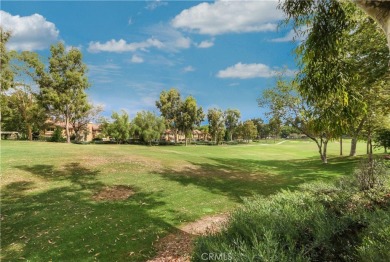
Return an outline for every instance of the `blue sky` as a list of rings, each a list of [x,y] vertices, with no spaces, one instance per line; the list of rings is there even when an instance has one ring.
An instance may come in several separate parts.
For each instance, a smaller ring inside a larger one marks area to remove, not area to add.
[[[180,91],[183,97],[193,95],[204,109],[215,107],[223,109],[234,108],[241,110],[243,120],[255,117],[264,117],[264,110],[258,108],[256,100],[260,95],[263,89],[272,87],[276,71],[287,67],[292,75],[295,68],[295,59],[292,52],[295,45],[292,41],[293,33],[290,28],[278,26],[283,17],[282,13],[276,9],[277,1],[218,1],[214,2],[188,1],[49,1],[42,2],[2,1],[0,22],[2,26],[13,32],[13,38],[8,45],[8,49],[37,51],[45,60],[49,55],[49,49],[51,44],[61,41],[68,47],[77,47],[82,51],[84,61],[90,70],[88,74],[91,85],[87,92],[91,101],[104,106],[104,115],[109,116],[112,111],[126,110],[132,117],[139,110],[150,110],[159,113],[154,104],[161,91],[174,87]]]

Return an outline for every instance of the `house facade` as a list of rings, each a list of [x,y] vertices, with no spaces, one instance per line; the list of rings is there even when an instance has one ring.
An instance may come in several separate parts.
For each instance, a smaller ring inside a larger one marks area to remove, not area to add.
[[[89,142],[97,138],[102,136],[102,129],[101,125],[92,123],[89,123],[79,131],[79,141],[82,141]],[[55,122],[47,119],[46,123],[46,127],[44,131],[40,134],[46,138],[49,138],[53,136],[54,132],[57,128],[61,128],[62,136],[66,137],[65,123],[63,122]],[[74,136],[77,134],[76,133],[72,125],[69,125],[69,128],[70,136]]]

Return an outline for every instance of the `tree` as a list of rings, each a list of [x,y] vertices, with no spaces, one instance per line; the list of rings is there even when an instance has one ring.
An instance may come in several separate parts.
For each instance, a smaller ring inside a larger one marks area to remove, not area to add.
[[[268,134],[264,135],[268,132],[264,132],[267,130],[264,130],[265,125],[263,119],[259,118],[252,118],[254,119],[250,119],[255,125],[257,129],[258,137],[259,138],[264,138],[268,136]]]
[[[154,113],[147,111],[142,111],[137,113],[136,117],[132,120],[132,133],[139,136],[143,142],[147,143],[150,145],[153,140],[157,140],[161,138],[161,136],[165,130],[164,118],[156,116]]]
[[[93,122],[99,119],[99,115],[103,110],[102,106],[96,105],[98,106],[91,104],[93,103],[82,103],[79,106],[75,105],[75,109],[73,112],[72,116],[70,118],[70,123],[75,133],[76,138],[76,142],[80,140],[82,136],[82,132],[87,132],[87,128],[89,123]]]
[[[40,104],[37,98],[38,94],[36,88],[34,90],[34,82],[37,76],[35,69],[30,65],[29,60],[39,60],[37,53],[27,52],[18,53],[13,50],[7,62],[8,66],[12,73],[12,88],[6,93],[2,94],[4,100],[3,113],[4,118],[3,121],[7,129],[10,128],[26,135],[29,140],[33,140],[33,132],[38,132],[43,127],[47,117],[44,109]]]
[[[315,21],[311,26],[316,33],[313,38],[313,47],[318,50],[321,50],[325,53],[333,48],[338,39],[340,33],[348,26],[348,22],[346,20],[346,15],[340,5],[340,3],[345,3],[345,1],[329,0],[306,1],[294,0],[279,0],[279,8],[282,9],[287,16],[286,23],[292,21],[296,29],[311,24],[309,21]],[[390,51],[390,2],[387,0],[352,0],[357,6],[377,22],[384,32],[387,38],[388,46]]]
[[[375,143],[375,147],[382,147],[384,148],[384,152],[387,153],[387,149],[390,148],[390,129],[382,129],[378,131],[376,136],[374,139]]]
[[[233,139],[233,135],[238,124],[239,118],[240,120],[241,115],[240,111],[237,109],[228,109],[224,112],[225,116],[225,123],[227,134],[228,132],[229,140],[232,141]]]
[[[162,91],[159,100],[155,102],[158,109],[159,109],[166,122],[166,126],[170,128],[174,133],[175,140],[175,144],[177,142],[178,120],[180,112],[181,103],[181,99],[179,91],[173,88],[168,91]]]
[[[279,125],[281,120],[286,125],[290,125],[308,137],[316,143],[322,162],[327,164],[327,146],[329,141],[338,135],[334,130],[332,123],[334,119],[331,114],[334,110],[322,107],[315,107],[308,105],[307,101],[299,94],[298,90],[297,83],[292,81],[288,82],[279,77],[275,87],[264,91],[262,97],[258,101],[260,107],[267,107],[269,110],[268,115],[272,116],[272,119],[276,119],[275,125]]]
[[[200,106],[198,109],[196,101],[192,96],[188,96],[185,100],[185,101],[181,103],[179,110],[178,121],[178,129],[185,134],[185,144],[187,147],[187,143],[188,137],[192,135],[192,131],[194,130],[195,126],[199,126],[201,122],[202,122],[204,118],[203,110]]]
[[[256,138],[258,134],[256,126],[253,121],[249,120],[239,124],[237,128],[238,132],[242,137],[245,140],[249,143],[250,140]]]
[[[280,118],[276,115],[273,115],[273,116],[270,120],[268,124],[271,132],[273,134],[274,140],[274,144],[276,140],[276,139],[279,135],[281,131],[282,122]]]
[[[51,56],[49,60],[49,67],[47,71],[43,70],[38,70],[38,83],[40,87],[40,98],[41,102],[49,112],[59,116],[65,123],[65,127],[67,142],[70,143],[70,125],[72,118],[78,116],[77,112],[80,107],[85,107],[88,102],[85,91],[89,86],[88,80],[86,74],[87,69],[85,65],[82,61],[82,54],[78,49],[74,48],[67,52],[63,43],[59,43],[51,47]]]
[[[0,27],[0,79],[1,91],[2,93],[8,89],[13,87],[13,81],[14,75],[9,63],[10,63],[11,57],[11,53],[7,50],[6,45],[6,44],[9,40],[11,37],[11,32],[6,31],[5,32],[1,26]]]
[[[38,132],[44,126],[47,116],[44,109],[39,105],[36,95],[28,85],[23,87],[19,86],[8,95],[2,95],[3,97],[4,103],[2,103],[2,124],[4,129],[12,131],[17,131],[23,134],[25,134],[28,140],[33,140],[33,132]]]
[[[225,121],[223,112],[219,109],[213,108],[214,109],[209,109],[208,112],[207,116],[209,125],[209,132],[216,144],[217,145],[218,145],[224,136],[225,132],[225,128],[224,123]]]
[[[124,143],[130,138],[131,132],[131,126],[129,116],[125,111],[122,111],[122,114],[118,114],[117,112],[113,112],[111,117],[113,121],[102,120],[103,124],[102,122],[103,133],[107,136],[114,139],[118,143]]]
[[[308,102],[313,104],[317,107],[325,107],[329,113],[335,117],[333,122],[334,128],[338,127],[339,134],[348,133],[352,138],[350,156],[356,155],[356,148],[357,140],[367,119],[367,99],[370,88],[380,79],[386,78],[388,73],[389,50],[386,45],[386,40],[378,26],[368,17],[351,4],[344,1],[329,0],[305,1],[300,2],[288,0],[279,5],[286,12],[297,28],[305,24],[309,26],[305,33],[307,37],[299,46],[296,51],[300,62],[300,72],[296,80],[299,84],[300,94],[306,97]]]

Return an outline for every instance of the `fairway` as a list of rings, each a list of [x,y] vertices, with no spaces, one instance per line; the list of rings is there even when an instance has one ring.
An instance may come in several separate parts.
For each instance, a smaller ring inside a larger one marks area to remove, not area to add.
[[[344,175],[349,175],[360,158],[338,157],[339,143],[329,143],[329,165],[321,163],[315,144],[308,141],[288,141],[276,144],[251,143],[247,145],[227,146],[155,146],[151,147],[130,145],[85,145],[39,142],[1,141],[1,231],[2,235],[1,256],[4,261],[22,259],[34,261],[64,261],[76,258],[80,261],[100,260],[105,261],[144,261],[154,255],[153,243],[182,224],[199,219],[204,216],[230,211],[242,202],[242,197],[249,197],[255,194],[268,195],[283,189],[294,189],[302,183],[317,180],[331,180]],[[115,185],[122,185],[131,189],[132,193],[126,200],[108,200],[98,201],[94,196],[106,188]],[[365,153],[365,143],[358,144],[358,153]],[[344,147],[347,155],[350,143],[345,142]]]

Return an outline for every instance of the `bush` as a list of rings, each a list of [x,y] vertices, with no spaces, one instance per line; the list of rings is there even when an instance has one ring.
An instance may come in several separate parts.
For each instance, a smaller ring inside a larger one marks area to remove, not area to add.
[[[379,187],[383,187],[387,179],[388,181],[389,173],[388,168],[382,159],[376,158],[371,159],[362,160],[358,168],[354,172],[358,185],[361,190],[367,190]]]
[[[65,138],[63,138],[62,133],[62,129],[60,127],[56,127],[56,128],[53,133],[52,137],[50,138],[50,142],[64,142],[65,140]]]
[[[390,199],[390,189],[387,183],[382,186],[362,191],[354,178],[334,184],[320,183],[307,184],[301,187],[299,192],[284,191],[267,198],[258,196],[251,200],[245,200],[243,206],[234,212],[222,232],[201,237],[197,240],[192,259],[196,261],[212,260],[203,254],[223,255],[233,261],[354,261],[358,260],[369,261],[389,261],[390,227],[389,219]]]

